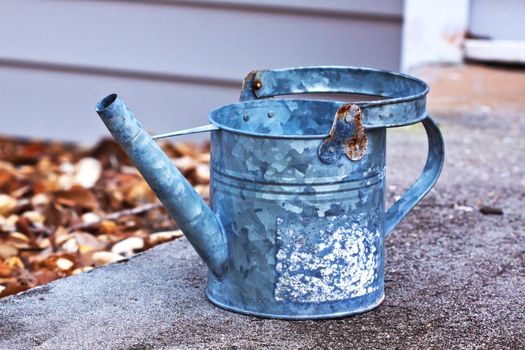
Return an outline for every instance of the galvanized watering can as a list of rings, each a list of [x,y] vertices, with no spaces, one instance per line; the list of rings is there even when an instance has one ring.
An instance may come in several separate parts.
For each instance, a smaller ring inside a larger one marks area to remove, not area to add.
[[[309,67],[251,72],[245,79],[240,102],[218,108],[209,114],[210,125],[162,135],[156,138],[211,130],[211,208],[204,202],[117,95],[109,95],[98,103],[96,110],[118,143],[122,146],[209,268],[207,295],[211,302],[225,309],[250,315],[289,319],[311,319],[339,317],[367,311],[379,305],[384,297],[384,239],[436,182],[444,161],[444,144],[439,130],[426,111],[425,101],[428,88],[423,81],[405,75],[371,69],[343,67]],[[386,129],[422,122],[428,135],[428,158],[421,176],[392,207],[384,212]],[[382,97],[376,101],[348,103],[333,101],[298,99],[274,99],[269,97],[314,92],[354,93]]]

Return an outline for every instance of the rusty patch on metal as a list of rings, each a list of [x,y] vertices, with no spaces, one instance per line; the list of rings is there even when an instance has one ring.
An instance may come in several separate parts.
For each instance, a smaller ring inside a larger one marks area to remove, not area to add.
[[[346,144],[345,154],[353,161],[356,161],[362,159],[366,151],[368,144],[368,139],[365,133],[362,121],[362,113],[360,108],[356,105],[350,105],[350,107],[346,108],[341,111],[342,108],[338,110],[338,114],[342,113],[341,114],[343,118],[347,118],[349,116],[353,116],[353,120],[355,124],[355,131],[350,138]],[[345,105],[344,107],[349,105]]]
[[[321,144],[318,152],[321,160],[327,164],[331,164],[337,161],[343,153],[352,161],[358,161],[364,157],[368,145],[368,141],[363,124],[362,117],[362,111],[356,104],[346,104],[339,108],[334,119],[334,122],[328,136]]]
[[[245,77],[243,81],[242,88],[242,90],[244,90],[251,85],[251,83],[255,78],[257,71],[255,70],[250,72],[245,76]]]
[[[257,97],[254,90],[254,80],[256,79],[257,71],[255,70],[247,74],[243,80],[240,99],[242,101],[257,99]]]

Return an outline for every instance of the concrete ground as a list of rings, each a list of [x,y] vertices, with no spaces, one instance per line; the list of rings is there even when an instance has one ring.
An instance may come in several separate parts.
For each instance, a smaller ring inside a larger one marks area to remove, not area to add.
[[[146,349],[150,348],[199,349],[233,349],[270,348],[301,349],[334,348],[378,349],[383,348],[517,349],[525,348],[525,119],[525,72],[472,66],[426,68],[416,73],[431,83],[430,108],[444,132],[447,154],[446,163],[439,183],[397,228],[387,241],[386,284],[386,299],[380,307],[368,313],[336,320],[316,321],[283,321],[262,319],[234,314],[213,306],[204,298],[205,268],[185,239],[162,245],[129,260],[55,282],[0,301],[0,348],[17,349]],[[389,131],[388,196],[390,201],[417,177],[425,158],[426,140],[421,127],[415,126]],[[484,212],[502,209],[503,215],[482,214],[480,207]]]

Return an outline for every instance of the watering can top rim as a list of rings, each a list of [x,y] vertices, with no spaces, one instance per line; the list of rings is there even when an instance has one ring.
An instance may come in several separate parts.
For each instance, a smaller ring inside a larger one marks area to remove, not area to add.
[[[304,108],[309,110],[328,109],[336,110],[342,107],[352,104],[359,106],[363,114],[363,121],[365,129],[396,127],[418,123],[427,117],[425,105],[425,98],[429,91],[428,85],[422,80],[405,74],[370,68],[334,66],[318,66],[312,67],[287,68],[274,70],[262,70],[250,72],[245,78],[241,95],[241,102],[224,105],[212,111],[209,115],[209,120],[215,128],[235,133],[258,137],[296,139],[323,139],[327,137],[328,133],[303,135],[285,134],[270,134],[244,130],[229,126],[230,118],[220,118],[225,115],[240,111],[249,113],[254,109],[267,109],[268,111],[281,105]],[[347,93],[383,97],[375,101],[358,101],[349,103],[343,101],[316,99],[273,99],[274,96],[307,93]],[[259,84],[258,89],[254,84]]]

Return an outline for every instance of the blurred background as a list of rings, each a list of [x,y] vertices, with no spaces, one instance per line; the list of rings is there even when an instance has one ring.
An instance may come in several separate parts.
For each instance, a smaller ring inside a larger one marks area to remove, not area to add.
[[[243,78],[250,70],[309,65],[348,65],[374,67],[417,74],[417,69],[430,64],[459,64],[467,59],[482,61],[520,63],[525,62],[525,27],[521,18],[525,10],[525,0],[380,0],[368,1],[346,0],[192,0],[1,0],[0,5],[0,134],[34,138],[66,140],[92,144],[107,132],[93,110],[95,103],[108,93],[117,92],[124,98],[150,131],[164,132],[206,124],[208,111],[237,100]]]

